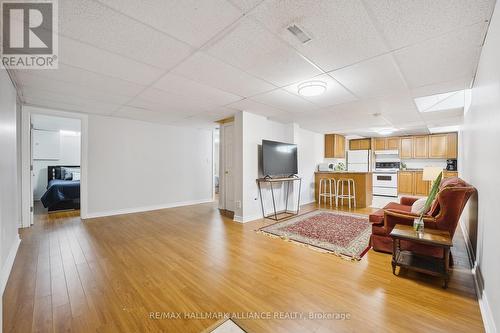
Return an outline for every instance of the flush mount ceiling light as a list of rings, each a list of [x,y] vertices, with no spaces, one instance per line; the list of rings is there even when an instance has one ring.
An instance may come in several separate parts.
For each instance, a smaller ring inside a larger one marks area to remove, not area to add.
[[[380,128],[382,129],[377,129],[375,130],[378,134],[383,135],[389,135],[395,132],[397,130],[394,128]]]
[[[322,94],[326,91],[327,87],[327,83],[322,81],[308,81],[302,83],[298,85],[298,93],[303,96],[308,97],[321,95]]]

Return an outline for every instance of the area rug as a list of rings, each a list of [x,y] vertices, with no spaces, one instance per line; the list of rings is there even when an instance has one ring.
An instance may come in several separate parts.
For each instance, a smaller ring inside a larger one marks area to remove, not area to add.
[[[367,216],[342,212],[336,212],[321,210],[317,210],[280,222],[264,227],[258,230],[263,233],[289,241],[297,242],[318,250],[326,251],[351,260],[360,260],[363,256],[370,248],[369,243],[371,232],[371,227]]]

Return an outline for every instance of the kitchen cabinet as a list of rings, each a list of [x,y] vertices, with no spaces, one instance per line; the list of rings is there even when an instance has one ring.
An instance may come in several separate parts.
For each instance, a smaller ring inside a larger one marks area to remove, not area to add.
[[[398,137],[390,137],[386,139],[388,140],[387,141],[386,146],[388,150],[399,150],[400,148],[400,138]]]
[[[429,158],[439,158],[443,159],[447,158],[448,154],[448,134],[432,134],[434,135],[429,135]]]
[[[376,150],[386,150],[387,148],[387,139],[385,138],[373,138],[373,149]]]
[[[428,140],[430,138],[427,135],[423,136],[414,136],[413,139],[413,157],[416,158],[427,158],[429,157],[428,148]]]
[[[408,194],[412,195],[413,193],[413,172],[409,171],[400,171],[398,175],[398,194]]]
[[[324,144],[325,151],[324,158],[345,158],[345,137],[341,135],[335,134],[325,134],[325,146]]]
[[[428,196],[428,195],[430,191],[430,181],[425,181],[421,178],[423,178],[423,171],[415,171],[417,172],[413,172],[414,176],[413,178],[414,184],[414,195],[424,196]]]
[[[458,135],[457,131],[452,133],[447,133],[447,153],[446,158],[449,159],[457,159],[458,151]]]
[[[403,159],[409,159],[413,158],[413,137],[402,137],[400,141],[400,158]]]
[[[368,139],[353,139],[349,141],[349,149],[352,150],[367,150],[371,149],[371,139],[367,138]]]

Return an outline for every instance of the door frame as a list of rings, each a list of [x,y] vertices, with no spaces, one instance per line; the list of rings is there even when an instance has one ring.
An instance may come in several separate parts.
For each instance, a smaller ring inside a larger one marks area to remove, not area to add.
[[[85,219],[88,214],[88,115],[85,114],[46,108],[24,104],[21,111],[21,183],[22,199],[21,228],[30,227],[33,223],[33,215],[31,209],[33,203],[31,199],[33,191],[32,186],[32,173],[30,167],[32,162],[31,157],[31,114],[39,114],[60,117],[78,119],[81,121],[81,133],[80,138],[81,142],[80,155],[81,180],[80,181],[80,218]]]
[[[226,167],[225,162],[226,154],[225,143],[226,139],[225,134],[226,127],[233,126],[233,146],[234,144],[234,128],[235,124],[232,120],[231,122],[226,122],[220,125],[219,132],[219,193],[219,201],[218,205],[219,209],[226,211],[227,210],[226,203],[226,176],[225,171]],[[234,150],[233,152],[233,169],[234,167]],[[233,175],[233,187],[235,180]],[[234,212],[235,206],[232,211],[230,212]]]

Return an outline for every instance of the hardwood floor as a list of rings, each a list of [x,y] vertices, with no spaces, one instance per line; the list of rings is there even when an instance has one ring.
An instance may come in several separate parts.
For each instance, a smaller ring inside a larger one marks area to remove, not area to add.
[[[244,224],[236,223],[220,215],[213,203],[81,221],[77,214],[70,212],[36,216],[36,224],[31,228],[22,230],[22,241],[3,299],[3,332],[55,332],[64,331],[87,332],[137,332],[154,331],[177,332],[200,332],[217,322],[218,318],[167,319],[168,313],[212,313],[217,312],[244,313],[247,317],[268,312],[349,313],[348,320],[270,319],[234,318],[235,322],[248,332],[478,332],[484,331],[461,232],[456,232],[454,249],[455,266],[448,289],[443,290],[439,279],[416,274],[394,276],[391,271],[391,256],[370,250],[360,262],[350,262],[330,254],[320,253],[292,243],[258,234],[254,230],[271,222],[261,220]],[[150,319],[151,312],[158,312],[162,319]],[[372,209],[366,208],[355,211],[368,214]],[[315,209],[315,205],[308,205],[305,210]]]

